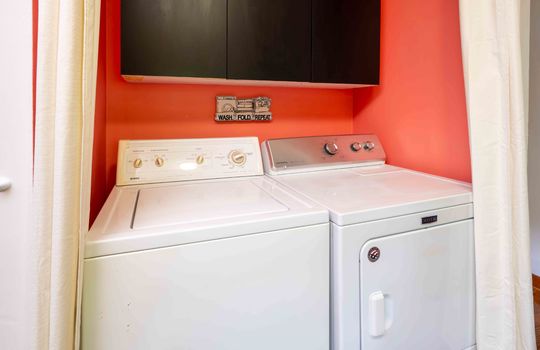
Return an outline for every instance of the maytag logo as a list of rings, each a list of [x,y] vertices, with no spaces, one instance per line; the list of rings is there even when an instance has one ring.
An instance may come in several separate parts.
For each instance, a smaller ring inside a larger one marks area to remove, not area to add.
[[[438,217],[436,214],[435,216],[431,216],[425,217],[422,218],[422,224],[429,224],[434,223],[438,221]]]

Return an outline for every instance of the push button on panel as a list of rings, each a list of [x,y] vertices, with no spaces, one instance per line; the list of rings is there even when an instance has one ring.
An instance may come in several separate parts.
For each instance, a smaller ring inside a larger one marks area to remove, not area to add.
[[[196,158],[196,163],[199,165],[203,164],[205,160],[204,156],[202,155],[198,155]]]

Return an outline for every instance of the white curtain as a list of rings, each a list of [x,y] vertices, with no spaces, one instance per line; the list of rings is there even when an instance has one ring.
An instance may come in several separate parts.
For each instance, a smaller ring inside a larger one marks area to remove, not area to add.
[[[82,274],[81,263],[84,238],[88,225],[91,167],[99,26],[100,0],[40,0],[38,4],[38,22],[35,143],[34,180],[34,197],[35,235],[31,243],[33,272],[29,279],[33,282],[30,292],[31,302],[27,311],[30,319],[27,349],[78,349],[80,296]]]
[[[477,341],[479,350],[492,349],[510,350],[517,349],[536,349],[534,327],[530,261],[527,180],[528,22],[530,2],[517,0],[460,0],[460,12],[463,58],[468,111],[474,196],[477,292]]]

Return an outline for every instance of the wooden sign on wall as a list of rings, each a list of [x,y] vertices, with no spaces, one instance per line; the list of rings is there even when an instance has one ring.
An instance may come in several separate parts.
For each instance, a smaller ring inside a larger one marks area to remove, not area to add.
[[[216,96],[216,109],[215,120],[219,122],[238,121],[272,121],[272,114],[270,111],[271,103],[271,99],[267,97],[262,97],[239,99],[234,96]]]

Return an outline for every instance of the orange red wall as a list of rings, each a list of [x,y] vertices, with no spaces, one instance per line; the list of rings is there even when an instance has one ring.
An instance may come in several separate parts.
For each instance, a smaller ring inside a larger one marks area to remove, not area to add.
[[[381,78],[379,87],[359,89],[354,94],[354,132],[372,132],[378,134],[386,150],[389,162],[393,164],[466,181],[471,180],[468,134],[460,41],[458,0],[382,0],[381,47]]]
[[[463,180],[470,180],[467,130],[459,37],[458,0],[382,0],[381,86],[355,90],[322,90],[318,89],[136,84],[124,82],[120,75],[120,0],[103,0],[96,115],[91,219],[95,218],[115,181],[117,142],[121,139],[245,136],[255,135],[262,139],[275,137],[372,132],[379,134],[391,163]],[[265,94],[273,99],[274,120],[269,123],[236,123],[226,124],[213,122],[216,95],[256,96]]]

